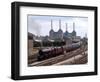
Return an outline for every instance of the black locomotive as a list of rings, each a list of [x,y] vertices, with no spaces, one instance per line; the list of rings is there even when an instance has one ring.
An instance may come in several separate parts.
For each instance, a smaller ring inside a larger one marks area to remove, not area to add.
[[[70,45],[62,47],[58,47],[47,49],[41,49],[39,50],[38,61],[40,61],[50,58],[58,56],[65,53],[63,52],[66,51],[66,53],[74,50],[80,48],[81,44],[79,41],[78,43],[74,43]]]

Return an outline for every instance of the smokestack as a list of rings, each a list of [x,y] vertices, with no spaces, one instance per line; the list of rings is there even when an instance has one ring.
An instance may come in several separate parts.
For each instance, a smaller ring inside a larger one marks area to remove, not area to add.
[[[66,31],[68,31],[68,27],[66,22]]]
[[[59,29],[61,29],[61,20],[59,18]]]
[[[73,31],[75,31],[75,23],[73,21]]]
[[[53,22],[51,18],[51,29],[53,29]]]
[[[85,38],[87,38],[87,34],[85,32]]]

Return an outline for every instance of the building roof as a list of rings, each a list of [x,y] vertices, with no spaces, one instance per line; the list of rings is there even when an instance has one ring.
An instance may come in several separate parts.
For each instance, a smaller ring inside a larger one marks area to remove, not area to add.
[[[28,39],[33,39],[33,34],[28,32]]]

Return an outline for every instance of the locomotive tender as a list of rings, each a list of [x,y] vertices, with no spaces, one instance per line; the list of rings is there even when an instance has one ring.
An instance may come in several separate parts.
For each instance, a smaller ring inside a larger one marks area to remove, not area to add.
[[[64,50],[66,53],[77,49],[81,47],[82,43],[80,42],[76,42],[78,43],[73,43],[67,46],[57,47],[46,49],[41,49],[39,50],[39,54],[37,59],[39,60],[37,61],[40,61],[54,57],[58,56],[62,54],[64,54]]]

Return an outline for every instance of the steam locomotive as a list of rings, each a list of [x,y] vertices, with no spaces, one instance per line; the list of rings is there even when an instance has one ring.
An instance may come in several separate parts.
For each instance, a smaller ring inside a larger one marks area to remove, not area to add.
[[[74,43],[67,46],[59,47],[52,48],[48,49],[41,49],[39,50],[39,54],[37,59],[39,60],[37,61],[40,61],[54,57],[58,56],[62,54],[64,54],[64,50],[66,53],[77,49],[81,47],[82,43],[80,42],[76,43]]]

